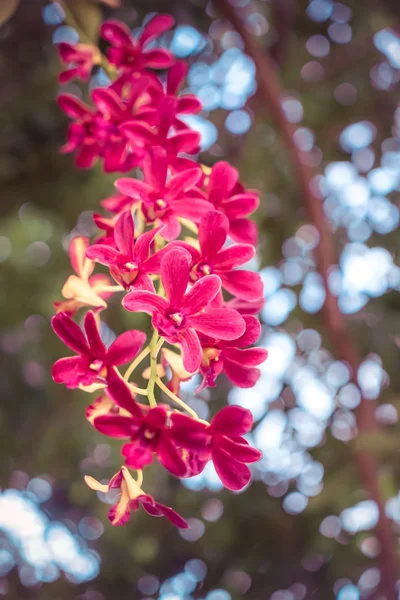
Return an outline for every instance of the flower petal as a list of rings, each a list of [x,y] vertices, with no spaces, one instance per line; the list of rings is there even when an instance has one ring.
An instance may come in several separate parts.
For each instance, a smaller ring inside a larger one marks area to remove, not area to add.
[[[188,252],[180,248],[173,248],[163,256],[161,263],[161,280],[167,297],[172,309],[180,309],[183,302],[184,295],[189,281],[189,272],[191,256]]]
[[[88,341],[89,345],[94,357],[102,359],[106,356],[107,349],[100,336],[99,329],[94,313],[90,310],[86,315],[84,321],[84,327],[85,331]]]
[[[171,428],[170,433],[177,446],[193,452],[204,452],[212,439],[207,432],[207,425],[186,415],[179,412],[173,412],[170,417],[171,421]]]
[[[221,279],[216,275],[207,275],[196,282],[185,296],[182,303],[182,311],[186,316],[194,315],[203,309],[212,301],[219,291],[221,287]],[[172,254],[173,250],[168,254]]]
[[[173,55],[167,50],[162,48],[155,48],[150,50],[146,50],[143,55],[146,60],[146,67],[154,69],[165,69],[171,67],[174,63],[175,59]]]
[[[222,212],[214,211],[210,211],[204,215],[201,219],[199,227],[199,242],[203,257],[212,259],[225,243],[229,227],[229,222],[226,216]]]
[[[245,329],[245,322],[238,312],[234,310],[226,308],[212,308],[203,313],[188,317],[188,325],[198,331],[213,338],[224,340],[233,340],[242,335]]]
[[[241,244],[237,243],[227,247],[220,251],[215,258],[214,266],[219,270],[223,270],[225,271],[244,264],[250,260],[255,256],[255,249],[253,245],[249,244]],[[228,229],[229,227],[229,221],[228,223]]]
[[[116,20],[106,20],[101,27],[100,33],[103,39],[104,39],[114,46],[119,47],[127,45],[132,45],[130,28],[124,23]]]
[[[117,263],[121,256],[121,254],[115,249],[109,246],[101,244],[96,244],[87,249],[86,255],[89,259],[107,266]]]
[[[66,94],[60,94],[57,99],[57,102],[60,108],[72,119],[80,119],[86,116],[95,114],[94,112],[90,107],[73,95],[64,93]]]
[[[251,411],[238,406],[234,405],[232,406],[226,406],[216,414],[212,421],[209,429],[210,433],[229,436],[230,437],[234,437],[241,436],[250,431],[253,423],[253,417]]]
[[[52,370],[52,376],[55,383],[63,383],[70,387],[78,387],[80,381],[83,374],[85,373],[87,364],[80,356],[75,356],[73,357],[67,357],[57,360],[54,364]]]
[[[93,425],[97,430],[106,435],[117,438],[130,438],[140,427],[141,423],[135,423],[133,419],[129,417],[117,415],[103,415],[94,419]]]
[[[129,178],[121,178],[116,180],[114,184],[118,191],[125,196],[141,199],[146,197],[152,191],[152,187],[144,182],[137,179]]]
[[[108,377],[108,384],[107,393],[118,406],[126,410],[139,421],[143,422],[144,418],[139,404],[135,402],[130,386],[122,377],[117,370],[118,369],[110,369]]]
[[[165,517],[176,527],[183,529],[185,529],[189,527],[188,523],[175,511],[171,508],[160,503],[156,503],[157,508],[162,514]],[[143,505],[146,511],[148,509]]]
[[[124,211],[117,221],[114,228],[114,234],[115,244],[124,255],[132,258],[133,253],[134,235],[134,226],[133,219],[132,215],[130,211]]]
[[[88,270],[86,263],[88,262],[85,254],[87,249],[89,245],[89,238],[80,236],[74,238],[71,242],[69,249],[71,264],[74,270],[78,276],[82,276],[84,272],[86,276],[90,275],[91,271],[87,272]]]
[[[87,341],[80,327],[69,317],[65,313],[61,312],[52,318],[51,323],[54,331],[61,340],[71,349],[84,356],[90,355],[90,352]]]
[[[237,386],[241,388],[251,388],[256,384],[261,374],[260,369],[253,367],[249,367],[243,364],[230,360],[224,356],[223,369],[228,379]]]
[[[227,452],[235,459],[241,462],[246,463],[254,463],[260,460],[262,456],[262,452],[259,450],[249,445],[247,441],[243,438],[239,441],[231,439],[227,437],[223,437],[222,440],[218,439],[219,447]]]
[[[232,458],[232,456],[224,450],[217,446],[212,449],[212,459],[217,473],[221,481],[225,487],[231,490],[236,491],[243,489],[249,482],[251,478],[251,473],[248,467],[244,464]]]
[[[126,465],[135,469],[142,469],[146,466],[150,465],[153,459],[153,455],[152,451],[148,448],[136,445],[135,443],[127,443],[121,448],[121,453],[125,458]]]
[[[170,29],[174,26],[175,22],[174,18],[168,14],[157,14],[147,22],[139,36],[140,45],[143,46],[161,34]]]
[[[248,243],[253,245],[257,245],[257,241],[258,233],[256,223],[244,218],[230,220],[230,226],[229,235],[234,241]]]
[[[107,354],[107,363],[110,365],[119,365],[124,364],[133,360],[141,349],[146,340],[146,334],[137,330],[131,330],[123,333],[119,336],[116,339],[109,348]]]
[[[173,441],[168,435],[165,434],[161,436],[157,446],[157,453],[160,463],[171,473],[177,477],[183,477],[187,471],[187,467],[180,451],[178,451]]]
[[[212,169],[209,180],[208,189],[210,201],[217,204],[224,198],[227,197],[238,181],[239,176],[238,171],[227,162],[225,161],[220,161],[215,164]]]
[[[182,348],[183,360],[184,369],[190,373],[194,373],[199,367],[201,362],[202,356],[202,348],[198,337],[196,333],[193,329],[187,329],[186,331],[182,332],[179,339]]]
[[[255,301],[262,297],[264,288],[262,280],[259,273],[243,270],[234,270],[226,272],[220,274],[223,288],[227,290],[231,295],[250,301]]]
[[[166,299],[161,297],[154,293],[139,290],[137,291],[133,291],[127,294],[122,301],[122,305],[128,310],[134,312],[145,312],[151,315],[158,313],[164,313],[168,307],[168,303]]]

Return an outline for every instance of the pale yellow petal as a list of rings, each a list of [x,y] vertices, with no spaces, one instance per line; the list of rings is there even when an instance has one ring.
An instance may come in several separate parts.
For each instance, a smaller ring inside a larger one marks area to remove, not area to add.
[[[85,482],[91,490],[98,491],[105,493],[109,492],[109,486],[105,484],[102,484],[92,477],[87,475],[84,478]]]

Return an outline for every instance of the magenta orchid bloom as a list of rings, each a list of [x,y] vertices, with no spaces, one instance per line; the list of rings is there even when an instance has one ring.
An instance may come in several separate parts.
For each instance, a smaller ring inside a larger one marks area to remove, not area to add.
[[[182,477],[187,473],[187,466],[182,456],[176,447],[170,435],[171,430],[167,426],[168,414],[165,406],[159,405],[154,408],[137,403],[134,399],[128,384],[114,370],[110,372],[107,391],[108,395],[120,408],[124,409],[125,415],[117,415],[109,414],[100,416],[94,419],[93,424],[96,429],[107,436],[131,440],[122,447],[121,451],[128,466],[138,470],[152,463],[154,452],[162,465],[175,476]]]
[[[239,175],[237,170],[228,163],[224,161],[220,161],[213,166],[206,187],[207,198],[212,202],[216,210],[223,212],[229,220],[229,235],[234,241],[248,243],[256,245],[257,241],[257,229],[256,224],[246,218],[258,208],[259,204],[258,192],[254,191],[246,191],[239,182]]]
[[[130,29],[122,22],[115,20],[109,20],[104,23],[101,28],[101,36],[112,45],[108,50],[107,57],[110,62],[123,72],[131,74],[136,73],[141,75],[148,72],[148,69],[165,69],[170,67],[175,63],[175,58],[170,51],[160,48],[148,48],[149,44],[160,35],[172,28],[174,24],[174,20],[172,16],[165,14],[158,14],[153,17],[142,29],[137,38],[133,36]]]
[[[241,388],[251,388],[257,383],[261,373],[257,367],[267,359],[268,353],[266,349],[258,347],[248,348],[259,339],[261,331],[261,325],[255,317],[246,314],[243,318],[246,324],[246,331],[238,339],[230,341],[215,340],[203,335],[199,335],[203,350],[203,356],[200,368],[204,380],[196,392],[200,391],[206,387],[214,387],[218,375],[222,372],[237,386]]]
[[[236,491],[240,490],[248,484],[251,478],[251,472],[246,465],[260,460],[261,452],[257,449],[251,447],[243,436],[251,430],[253,419],[251,412],[247,409],[237,406],[226,406],[214,417],[209,425],[181,413],[171,413],[171,426],[172,436],[177,445],[186,449],[196,458],[197,472],[201,472],[210,458],[221,481],[226,488]]]
[[[147,223],[159,222],[165,226],[161,235],[167,240],[175,239],[179,234],[182,228],[177,217],[182,217],[198,223],[205,212],[212,210],[212,206],[195,187],[202,175],[200,168],[193,168],[179,172],[168,179],[168,161],[165,149],[158,146],[150,149],[143,163],[144,181],[128,178],[118,179],[115,184],[119,192],[132,198],[141,201],[141,209]]]
[[[53,317],[52,322],[53,329],[59,338],[72,350],[76,352],[77,356],[61,358],[53,365],[52,374],[55,383],[64,383],[69,389],[81,386],[90,386],[95,383],[106,384],[110,368],[115,365],[121,365],[133,360],[141,349],[147,336],[141,331],[132,330],[122,333],[107,350],[101,338],[94,313],[90,311],[85,316],[84,322],[85,336],[80,328],[69,316],[62,312]]]
[[[111,479],[108,484],[102,484],[90,476],[85,476],[85,482],[91,489],[99,492],[106,493],[113,489],[119,489],[120,495],[118,502],[112,506],[109,512],[108,517],[113,526],[124,525],[129,520],[131,512],[136,512],[142,506],[149,515],[156,517],[165,517],[175,526],[179,528],[187,528],[188,525],[184,519],[171,508],[155,501],[151,495],[145,493],[131,475],[126,467],[123,466]]]
[[[229,220],[222,212],[213,211],[205,214],[200,222],[198,235],[199,239],[200,251],[189,244],[181,241],[173,242],[173,245],[183,247],[190,253],[192,258],[191,267],[191,278],[195,281],[209,274],[215,274],[220,277],[223,288],[231,294],[248,301],[255,301],[263,297],[263,284],[259,274],[251,271],[241,270],[234,270],[235,267],[242,265],[252,259],[255,254],[255,248],[250,244],[233,244],[223,249],[229,230]]]
[[[58,50],[60,58],[64,64],[68,65],[68,68],[59,74],[59,82],[62,84],[66,84],[75,79],[79,79],[82,81],[88,81],[94,65],[100,63],[101,55],[97,47],[89,44],[71,44],[64,42],[58,43]]]
[[[134,118],[138,119],[143,125],[142,129],[146,130],[147,122],[154,120],[155,110],[142,103],[135,107],[136,100],[143,92],[148,80],[137,82],[128,101],[123,101],[113,89],[98,88],[92,92],[91,98],[95,106],[92,108],[71,94],[61,94],[58,98],[58,103],[60,107],[74,122],[69,126],[67,143],[60,149],[62,153],[77,152],[75,161],[77,166],[84,169],[89,168],[93,165],[97,158],[103,159],[105,172],[126,171],[139,164],[143,158],[145,144],[147,139],[140,135],[139,128],[135,140],[129,139],[122,132],[121,125],[125,122]]]
[[[151,243],[162,228],[159,227],[141,235],[135,240],[134,235],[134,221],[130,211],[124,211],[118,219],[113,230],[114,238],[114,247],[98,243],[89,248],[86,252],[86,256],[96,262],[109,266],[112,277],[126,289],[142,289],[154,292],[154,286],[149,274],[156,274],[160,272],[161,259],[166,250],[161,250],[150,256]]]
[[[196,282],[189,291],[185,294],[190,278],[190,255],[182,249],[174,248],[165,254],[161,262],[161,281],[165,289],[166,299],[148,291],[134,291],[127,294],[123,300],[123,306],[128,310],[146,312],[152,316],[152,324],[159,334],[171,344],[180,344],[183,352],[183,364],[188,373],[193,373],[199,368],[202,357],[202,350],[198,333],[225,340],[235,339],[244,333],[245,323],[242,317],[234,310],[223,308],[209,308],[210,303],[220,290],[221,281],[217,275],[209,275]]]

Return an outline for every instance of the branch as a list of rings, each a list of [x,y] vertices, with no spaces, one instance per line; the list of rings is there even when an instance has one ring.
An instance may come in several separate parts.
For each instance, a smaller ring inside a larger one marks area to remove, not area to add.
[[[259,91],[271,116],[274,120],[286,145],[294,166],[298,186],[302,194],[304,203],[311,221],[320,233],[320,241],[315,250],[316,265],[324,283],[326,298],[322,312],[327,332],[339,358],[350,365],[352,372],[352,380],[357,385],[357,375],[361,362],[361,358],[350,337],[345,319],[338,306],[336,297],[331,292],[328,282],[330,272],[337,263],[333,236],[325,217],[323,206],[323,198],[313,184],[314,172],[307,165],[307,153],[301,151],[296,144],[293,135],[296,129],[287,120],[281,105],[281,98],[284,91],[278,75],[269,56],[252,38],[245,27],[245,21],[236,12],[228,0],[214,0],[215,5],[241,36],[245,44],[246,51],[255,63]],[[379,511],[379,520],[376,527],[376,532],[381,547],[380,562],[382,586],[385,590],[387,600],[396,600],[397,567],[395,546],[390,523],[385,514],[385,502],[381,492],[378,480],[378,465],[374,456],[366,449],[353,451],[360,478],[371,499],[377,504]],[[362,398],[356,414],[359,433],[366,433],[377,428],[375,416],[375,402]]]

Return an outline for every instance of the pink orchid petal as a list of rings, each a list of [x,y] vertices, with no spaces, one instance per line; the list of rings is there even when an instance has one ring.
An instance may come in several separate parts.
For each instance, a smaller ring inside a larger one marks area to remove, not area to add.
[[[120,260],[121,256],[120,252],[108,246],[101,244],[95,244],[86,250],[86,255],[89,259],[104,265],[111,265],[116,263]]]
[[[228,201],[224,203],[224,210],[230,220],[241,217],[246,216],[254,212],[258,208],[259,204],[259,197],[254,193],[243,193],[231,197]]]
[[[257,368],[248,366],[231,360],[227,357],[224,356],[223,369],[228,379],[238,387],[244,389],[253,387],[257,382],[261,374],[260,370]]]
[[[199,230],[199,241],[202,254],[205,258],[213,258],[225,243],[229,227],[229,222],[227,218],[223,213],[216,211],[210,211],[205,214],[200,221]]]
[[[145,273],[139,273],[131,285],[130,283],[129,289],[138,291],[140,290],[147,291],[151,293],[156,293],[156,291],[153,282],[150,277],[150,276]],[[152,272],[154,271],[149,271]]]
[[[165,196],[168,200],[177,198],[185,192],[192,189],[200,180],[202,176],[201,168],[200,170],[198,167],[190,169],[178,173],[172,176],[167,185],[168,191]]]
[[[61,312],[52,318],[52,326],[54,331],[57,335],[69,348],[82,355],[86,356],[90,354],[90,350],[86,339],[80,327],[69,317],[65,313]]]
[[[151,465],[153,458],[153,452],[149,448],[145,448],[137,445],[128,443],[123,446],[121,450],[121,454],[125,457],[125,461],[126,465],[135,469],[142,469],[146,466]]]
[[[103,39],[104,39],[114,46],[121,47],[127,45],[132,45],[130,28],[124,23],[116,20],[109,20],[104,22],[101,28],[100,33]]]
[[[130,211],[124,211],[117,221],[114,228],[114,234],[115,244],[123,254],[132,258],[133,254],[134,234],[134,224],[132,215]]]
[[[165,149],[160,146],[154,146],[148,150],[148,152],[143,162],[143,169],[145,177],[145,181],[149,184],[156,190],[160,190],[160,194],[164,190],[166,179],[167,178],[168,164],[167,157]]]
[[[182,333],[179,340],[182,348],[183,358],[183,364],[186,371],[190,373],[193,373],[197,371],[200,365],[202,357],[202,348],[198,337],[196,333],[193,329],[188,329]]]
[[[57,102],[59,106],[70,118],[74,119],[78,119],[82,118],[86,116],[90,116],[94,115],[94,111],[87,105],[76,97],[71,94],[60,94],[57,99]]]
[[[59,359],[53,366],[52,371],[52,376],[55,383],[63,383],[67,385],[67,387],[78,387],[82,376],[85,372],[87,367],[87,362],[79,356],[72,357],[67,357]]]
[[[173,200],[171,204],[176,215],[186,218],[194,223],[198,223],[204,214],[214,207],[206,200],[199,198],[187,196],[184,200]]]
[[[182,454],[177,449],[170,437],[166,435],[162,435],[158,443],[157,448],[158,459],[165,469],[177,477],[182,477],[186,474],[187,470],[186,464],[182,457]]]
[[[239,176],[237,170],[225,161],[220,161],[213,166],[210,176],[208,187],[211,202],[221,201],[234,187],[238,181]]]
[[[232,406],[227,406],[218,412],[212,420],[209,430],[211,434],[227,435],[225,436],[234,437],[241,436],[249,432],[253,423],[253,417],[251,411],[239,406],[234,405]]]
[[[239,313],[235,310],[224,308],[209,308],[206,313],[188,317],[188,325],[198,331],[213,338],[225,340],[231,340],[235,339],[244,333],[245,327],[245,323]]]
[[[110,369],[108,379],[108,383],[107,392],[111,399],[120,407],[128,411],[139,422],[143,423],[144,419],[139,404],[135,402],[130,388],[126,381],[121,376],[116,369]]]
[[[161,263],[161,280],[167,297],[172,309],[180,310],[185,292],[189,281],[189,277],[190,255],[182,249],[178,248],[173,248],[163,256]]]
[[[218,438],[219,447],[227,452],[235,459],[243,463],[248,463],[252,464],[260,460],[262,456],[261,451],[249,445],[243,437],[240,441],[225,437]]]
[[[142,47],[146,45],[152,40],[166,31],[170,29],[174,26],[175,22],[174,18],[168,14],[157,14],[151,19],[147,22],[139,36],[139,42]]]
[[[201,101],[193,94],[186,94],[178,98],[178,107],[177,112],[180,114],[196,114],[200,112],[203,108]]]
[[[125,438],[129,438],[140,428],[140,423],[136,423],[129,417],[117,415],[103,415],[94,419],[93,426],[99,431],[105,435],[112,437],[121,439]]]
[[[244,333],[241,337],[236,340],[234,346],[237,348],[245,348],[255,343],[259,338],[261,334],[261,325],[257,318],[251,315],[244,315],[243,318],[246,324],[246,329]]]
[[[153,241],[156,236],[162,228],[162,227],[157,227],[150,231],[142,234],[138,237],[135,243],[133,255],[134,258],[137,263],[140,264],[147,260],[149,257],[150,248]]]
[[[132,361],[140,351],[146,340],[146,336],[143,332],[135,330],[131,330],[123,333],[119,336],[116,339],[111,345],[108,350],[107,357],[107,361],[109,365],[120,365]]]
[[[79,150],[75,158],[75,162],[76,166],[82,169],[86,169],[91,168],[94,164],[99,155],[98,148],[97,144],[94,141],[90,142],[85,141],[85,142]]]
[[[225,272],[220,274],[223,288],[233,295],[250,301],[255,301],[261,297],[263,297],[263,283],[259,274],[254,272],[242,270],[236,270]]]
[[[179,447],[196,452],[205,451],[206,448],[211,439],[210,435],[206,433],[207,426],[203,423],[181,413],[173,412],[170,417],[171,421],[171,429],[170,434],[177,445]]]
[[[100,113],[101,113],[106,117],[112,119],[119,118],[124,110],[124,106],[122,102],[116,93],[112,89],[108,88],[98,88],[91,92],[91,97],[93,102],[96,106]]]
[[[175,64],[170,70],[167,77],[167,94],[175,95],[186,76],[188,71],[188,65],[184,61],[180,60],[175,63]]]
[[[121,304],[128,310],[134,312],[145,312],[151,315],[155,313],[164,313],[168,307],[168,303],[166,299],[160,297],[153,293],[145,291],[132,291],[126,295]]]
[[[94,313],[90,310],[86,315],[84,321],[84,327],[90,348],[94,356],[99,359],[103,359],[106,355],[107,349],[105,345],[101,339],[96,319]]]
[[[115,181],[115,186],[120,193],[124,195],[132,198],[136,198],[141,199],[146,197],[150,193],[152,189],[149,185],[144,182],[137,179],[129,178],[121,178]]]
[[[246,366],[257,366],[261,364],[266,360],[268,356],[268,352],[266,349],[258,347],[244,349],[234,348],[233,347],[224,349],[224,357],[226,357],[230,360],[237,362]]]
[[[192,154],[199,152],[200,146],[201,137],[199,133],[194,131],[187,130],[178,132],[171,137],[167,139],[168,148],[168,152],[175,155],[181,152]]]
[[[162,504],[157,503],[157,507],[164,517],[166,517],[175,527],[183,529],[187,529],[189,526],[187,522],[175,511],[171,508]],[[143,505],[146,511],[148,509]]]
[[[216,275],[207,275],[196,282],[184,298],[182,304],[182,312],[186,315],[194,315],[205,308],[213,299],[219,291],[221,287],[221,279]],[[175,252],[171,250],[169,254]]]
[[[238,491],[244,488],[249,482],[251,478],[251,473],[248,467],[244,464],[234,459],[224,450],[218,447],[213,447],[212,458],[216,471],[221,481],[226,488],[234,491]]]
[[[234,244],[223,249],[217,254],[214,264],[220,270],[228,270],[246,263],[255,256],[255,249],[253,245],[247,244]],[[229,227],[229,221],[228,223],[228,229]]]
[[[238,219],[230,220],[230,227],[229,234],[232,239],[237,242],[242,242],[251,244],[255,246],[257,243],[258,232],[256,223],[247,219],[243,218],[244,219]]]
[[[143,53],[146,59],[146,65],[148,68],[159,69],[165,69],[170,67],[174,64],[175,60],[174,56],[168,50],[160,48],[155,49],[147,50]]]

